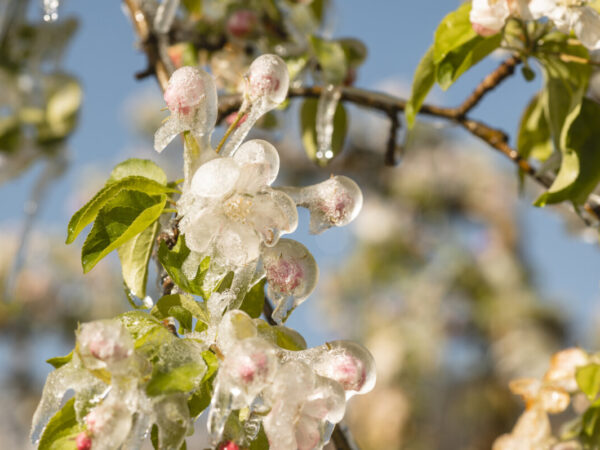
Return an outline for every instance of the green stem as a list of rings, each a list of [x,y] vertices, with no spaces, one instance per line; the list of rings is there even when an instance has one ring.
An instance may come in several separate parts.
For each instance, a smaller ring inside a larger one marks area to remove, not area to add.
[[[246,113],[246,109],[243,104],[238,111],[236,118],[233,123],[229,126],[218,145],[215,150],[218,154],[230,135],[233,131],[239,124],[243,117]]]

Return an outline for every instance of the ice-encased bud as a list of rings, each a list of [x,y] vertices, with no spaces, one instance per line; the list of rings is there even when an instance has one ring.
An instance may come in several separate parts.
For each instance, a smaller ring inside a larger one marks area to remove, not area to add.
[[[345,226],[355,219],[362,207],[363,201],[362,193],[358,185],[348,177],[342,176],[333,176],[327,180],[317,184],[301,188],[281,188],[281,190],[291,196],[297,205],[309,209],[311,215],[310,224],[310,233],[318,234],[333,226]]]
[[[219,449],[217,450],[239,450],[239,446],[233,441],[227,441],[220,443],[217,448]]]
[[[312,367],[318,375],[337,381],[344,389],[348,398],[356,394],[364,394],[370,391],[374,387],[376,379],[375,361],[372,355],[366,348],[355,342],[339,340],[330,342],[322,346],[300,352],[296,352],[296,356],[311,361]]]
[[[282,103],[286,98],[289,86],[289,74],[286,63],[279,56],[271,54],[265,54],[255,59],[250,66],[247,75],[248,82],[247,93],[251,101],[259,101],[269,105],[271,108]]]
[[[154,138],[154,148],[160,152],[165,148],[175,136],[189,130],[197,140],[201,150],[207,149],[210,145],[209,139],[216,123],[218,112],[218,103],[216,86],[211,76],[203,70],[195,67],[185,66],[176,70],[172,75],[164,94],[165,101],[172,114],[161,126],[156,132]]]
[[[278,174],[280,166],[280,159],[277,151],[275,147],[267,141],[258,139],[254,139],[246,142],[239,147],[232,158],[239,163],[244,169],[242,173],[242,177],[248,177],[248,183],[258,186],[271,185],[275,180]]]
[[[259,394],[266,384],[270,382],[275,373],[277,366],[276,350],[271,344],[260,338],[254,337],[243,340],[234,346],[233,351],[229,352],[221,366],[220,373],[236,387],[243,392],[246,402],[250,401]]]
[[[314,258],[305,246],[296,241],[288,239],[280,239],[276,246],[263,248],[263,263],[268,284],[268,295],[277,304],[272,318],[279,323],[284,322],[290,312],[305,300],[315,288],[318,278],[318,267]]]
[[[92,448],[95,450],[112,450],[120,447],[126,439],[131,429],[132,423],[132,412],[121,401],[108,397],[104,402],[92,409],[84,419],[87,429],[92,438]]]
[[[170,111],[174,114],[186,116],[193,112],[201,106],[206,96],[205,84],[203,78],[199,69],[189,66],[185,66],[176,70],[171,76],[164,94],[164,99]]]
[[[227,20],[226,27],[227,32],[237,38],[245,38],[253,32],[258,22],[258,17],[255,11],[246,9],[238,9],[231,14]]]
[[[117,320],[101,320],[82,324],[76,333],[77,337],[77,348],[83,365],[90,370],[105,369],[113,371],[132,355],[134,345],[130,334]]]

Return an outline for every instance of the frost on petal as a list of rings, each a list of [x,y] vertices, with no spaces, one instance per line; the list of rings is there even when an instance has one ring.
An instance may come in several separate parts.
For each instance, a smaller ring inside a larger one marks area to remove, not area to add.
[[[290,312],[305,300],[315,288],[318,278],[318,267],[313,257],[305,246],[295,241],[287,239],[282,239],[273,247],[263,249],[263,263],[268,284],[268,295],[277,304],[272,318],[279,323],[283,322]]]
[[[240,172],[240,167],[232,158],[215,158],[200,166],[196,171],[192,179],[191,186],[191,191],[194,195],[202,197],[222,197],[227,195],[232,192],[237,182]]]
[[[250,185],[246,191],[250,192],[254,191],[253,186],[258,186],[271,185],[278,175],[280,164],[280,159],[277,150],[273,145],[266,141],[258,139],[254,139],[246,142],[238,148],[233,157],[243,168],[242,176],[247,170],[252,178],[247,180]]]
[[[291,233],[296,230],[298,223],[298,214],[296,206],[292,199],[284,193],[269,188],[254,197],[252,201],[251,210],[249,217],[252,224],[257,233],[259,233],[263,241],[266,246],[274,246],[279,240],[281,235]]]
[[[509,6],[507,0],[473,0],[470,15],[470,20],[475,31],[482,36],[488,36],[493,35],[501,31],[506,21],[510,14]]]

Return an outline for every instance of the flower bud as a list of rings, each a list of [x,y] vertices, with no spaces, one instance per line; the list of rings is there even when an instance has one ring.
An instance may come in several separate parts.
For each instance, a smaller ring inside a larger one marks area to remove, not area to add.
[[[178,69],[174,72],[169,80],[167,88],[164,94],[164,99],[169,109],[173,114],[186,116],[194,112],[202,103],[205,98],[205,86],[200,71],[197,69],[189,66],[185,66]]]
[[[258,22],[257,14],[253,10],[239,9],[231,14],[227,20],[226,29],[228,33],[237,38],[244,38],[249,36],[254,30]]]
[[[91,450],[92,446],[92,440],[89,435],[85,432],[80,432],[76,437],[75,441],[77,450]]]
[[[289,75],[287,67],[284,61],[278,56],[271,54],[267,54],[261,56],[254,60],[250,66],[247,77],[248,81],[248,95],[251,101],[262,100],[269,104],[279,105],[285,100],[289,86]]]

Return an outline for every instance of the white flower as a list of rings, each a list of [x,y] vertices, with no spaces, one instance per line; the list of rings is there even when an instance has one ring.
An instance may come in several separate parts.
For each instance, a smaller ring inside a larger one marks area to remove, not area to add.
[[[529,9],[533,18],[536,19],[546,17],[552,21],[561,32],[568,33],[572,30],[584,46],[591,50],[595,50],[600,49],[600,16],[597,11],[585,4],[588,2],[581,0],[532,0],[529,5]]]
[[[244,266],[258,259],[261,245],[272,246],[276,244],[282,234],[293,232],[297,226],[298,217],[296,207],[292,199],[285,193],[271,189],[270,185],[276,178],[279,168],[279,157],[274,147],[266,141],[254,140],[243,144],[232,157],[215,157],[201,165],[194,174],[189,189],[185,191],[178,203],[178,207],[181,215],[180,229],[185,236],[187,245],[192,251],[209,256],[217,263],[231,268]]]
[[[507,0],[473,0],[470,15],[470,20],[475,31],[482,36],[491,36],[501,31],[511,13]]]

